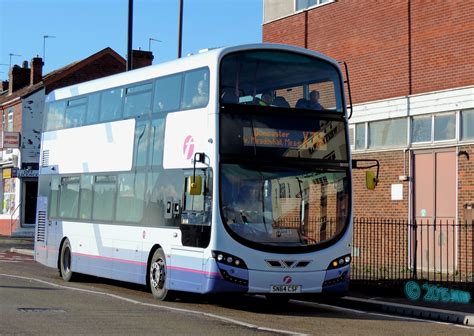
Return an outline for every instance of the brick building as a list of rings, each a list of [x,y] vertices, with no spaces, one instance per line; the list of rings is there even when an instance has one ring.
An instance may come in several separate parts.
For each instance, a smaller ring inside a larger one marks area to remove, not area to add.
[[[389,1],[313,0],[264,0],[263,41],[295,45],[318,51],[348,64],[354,112],[350,122],[350,133],[353,158],[378,159],[381,165],[379,186],[369,193],[365,188],[365,176],[363,171],[354,171],[354,216],[403,220],[408,222],[453,223],[472,224],[474,203],[474,7],[471,2],[458,0],[429,2],[418,0]],[[474,258],[472,228],[462,239],[442,229],[425,235],[440,244],[455,246],[462,260]],[[429,258],[429,251],[419,258]],[[455,238],[446,238],[449,234]]]
[[[125,71],[125,59],[110,48],[106,48],[80,61],[72,63],[43,76],[42,72],[43,64],[42,59],[38,57],[32,59],[29,65],[26,60],[21,66],[14,65],[9,73],[9,80],[2,83],[2,91],[0,91],[0,113],[3,122],[1,126],[3,145],[0,151],[0,170],[2,174],[0,185],[0,234],[7,235],[34,235],[39,162],[40,136],[42,128],[44,103],[46,95],[59,88],[119,73]],[[133,58],[134,62],[134,68],[151,65],[153,58],[151,52],[134,50]]]

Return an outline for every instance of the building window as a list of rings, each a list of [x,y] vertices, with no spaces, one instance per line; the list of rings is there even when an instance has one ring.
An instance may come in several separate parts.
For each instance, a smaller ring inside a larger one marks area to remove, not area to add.
[[[406,146],[407,142],[407,122],[406,118],[402,118],[398,119],[394,119],[372,122],[370,122],[368,128],[369,132],[369,138],[368,147],[372,149],[373,148],[386,148],[401,147]]]
[[[456,138],[456,117],[454,113],[447,114],[434,115],[434,141],[453,140]]]
[[[412,143],[425,142],[431,142],[432,126],[432,116],[423,116],[419,117],[412,117]]]
[[[307,9],[307,8],[315,6],[324,4],[325,3],[332,2],[335,0],[296,0],[295,6],[295,10],[297,11]]]
[[[364,123],[359,123],[361,124],[356,124],[356,128],[355,149],[365,149],[366,145],[365,143],[366,133],[366,124]]]
[[[461,114],[462,133],[461,138],[462,136],[462,140],[474,139],[474,109],[472,110],[462,111]]]
[[[8,119],[7,124],[7,130],[8,132],[12,132],[13,130],[13,108],[10,108],[6,111],[8,111],[7,118]]]

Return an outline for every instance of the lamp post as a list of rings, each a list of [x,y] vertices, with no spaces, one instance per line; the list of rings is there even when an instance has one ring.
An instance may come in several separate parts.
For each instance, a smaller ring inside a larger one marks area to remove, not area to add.
[[[183,22],[182,24],[183,18],[183,9],[184,5],[183,4],[183,0],[179,0],[179,21],[178,40],[178,58],[181,58],[182,52],[182,30]]]
[[[56,38],[56,36],[48,35],[43,35],[43,61],[45,64],[45,60],[46,44],[46,39],[49,38]]]
[[[161,40],[150,37],[149,40],[149,46],[148,51],[151,51],[151,42],[153,41],[158,42],[162,42]]]
[[[132,62],[133,55],[132,57],[133,51],[132,51],[133,29],[133,0],[128,0],[128,29],[127,50],[127,56],[126,67],[126,71],[128,71],[132,70]]]

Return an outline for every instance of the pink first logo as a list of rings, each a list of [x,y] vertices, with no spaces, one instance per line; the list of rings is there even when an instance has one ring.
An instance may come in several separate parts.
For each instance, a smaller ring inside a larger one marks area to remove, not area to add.
[[[183,145],[183,155],[187,158],[185,159],[190,160],[192,157],[194,153],[194,140],[192,136],[190,135],[188,135],[185,139]]]
[[[292,282],[292,277],[288,275],[284,277],[283,278],[283,283],[287,285],[291,284]]]

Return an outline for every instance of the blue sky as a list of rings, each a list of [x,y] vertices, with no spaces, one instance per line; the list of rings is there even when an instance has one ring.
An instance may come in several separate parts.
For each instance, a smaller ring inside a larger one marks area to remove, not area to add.
[[[0,0],[0,63],[8,64],[0,66],[0,78],[4,81],[8,76],[9,53],[18,54],[22,57],[12,57],[12,64],[20,64],[24,60],[30,60],[37,55],[43,57],[43,35],[52,35],[57,37],[46,39],[46,56],[44,74],[75,61],[80,60],[106,47],[111,47],[125,58],[127,46],[127,28],[128,0]],[[196,52],[200,49],[246,43],[262,42],[262,0],[184,0],[183,37],[183,55]],[[150,36],[163,42],[151,42],[151,49],[155,56],[154,64],[177,58],[178,14],[179,0],[134,0],[134,19],[133,48],[148,50]]]

